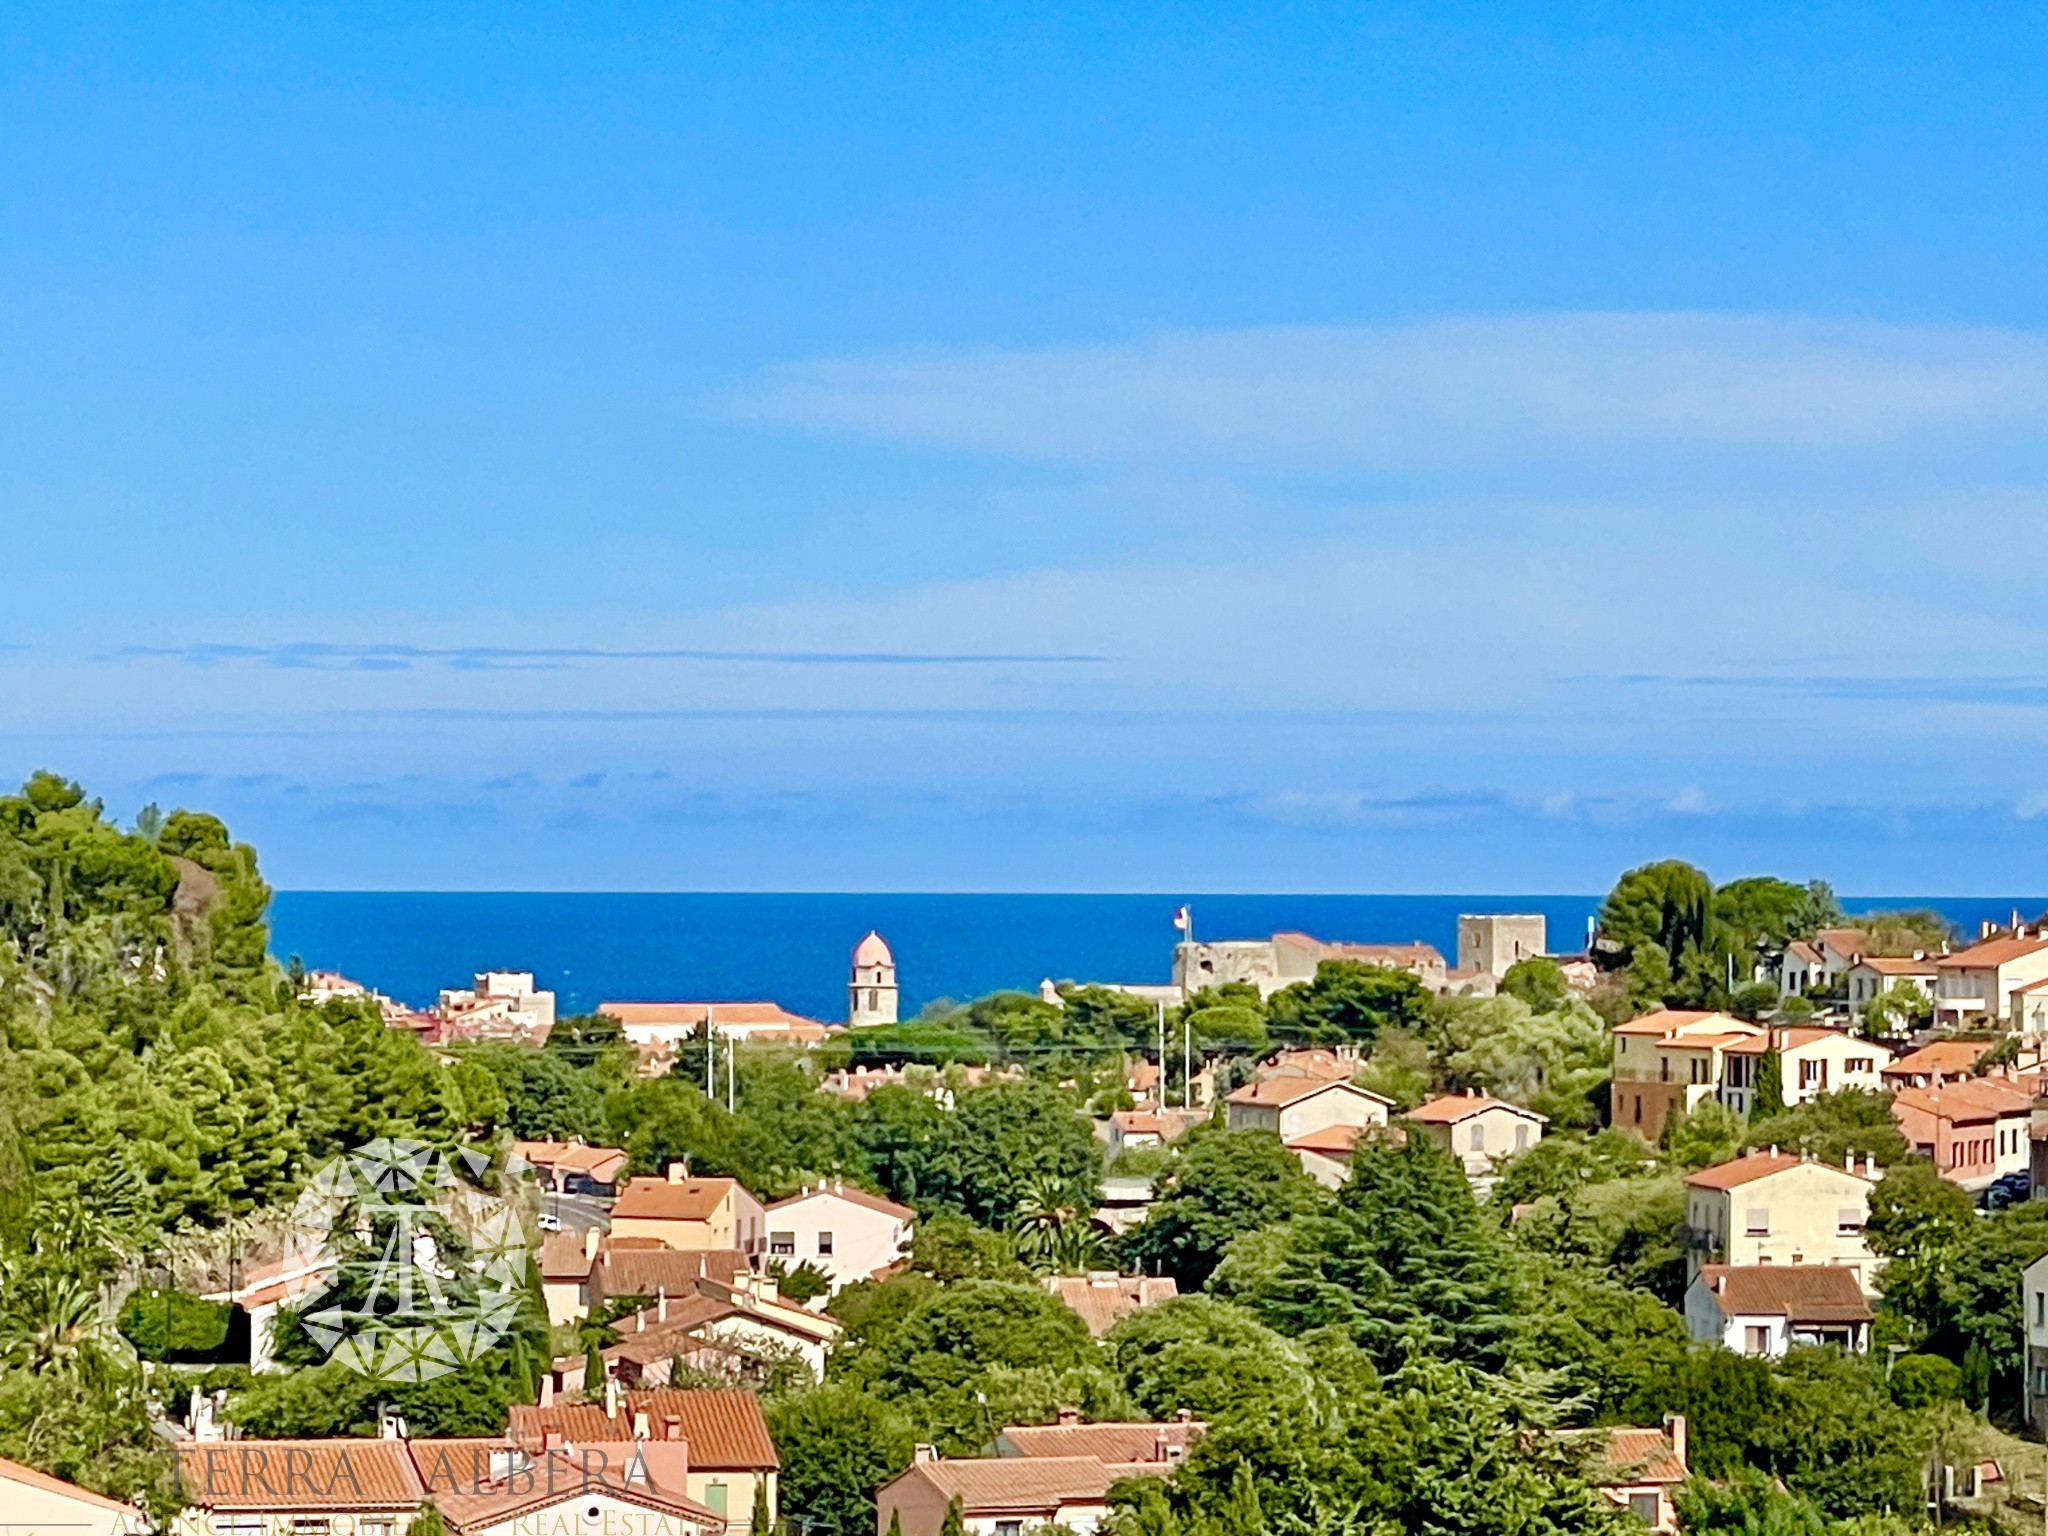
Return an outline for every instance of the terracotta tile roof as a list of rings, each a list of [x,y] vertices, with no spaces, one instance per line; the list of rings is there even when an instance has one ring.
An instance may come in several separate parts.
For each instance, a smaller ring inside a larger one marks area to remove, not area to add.
[[[688,1352],[699,1341],[692,1336],[697,1329],[740,1312],[737,1302],[694,1293],[667,1299],[664,1319],[661,1306],[648,1307],[612,1324],[619,1341],[600,1351],[607,1360],[623,1360],[642,1367]]]
[[[1907,1086],[1895,1091],[1892,1107],[1895,1120],[1904,1112],[1957,1123],[1982,1122],[2031,1113],[2032,1094],[2017,1084],[1999,1079],[1970,1078],[1926,1088]]]
[[[630,1180],[614,1202],[611,1213],[613,1219],[661,1219],[707,1221],[735,1188],[735,1180],[721,1177],[689,1178],[673,1181],[664,1177],[637,1177]]]
[[[1814,941],[1816,945],[1824,944],[1842,954],[1849,955],[1858,955],[1869,939],[1862,929],[1843,927],[1817,929]]]
[[[179,1482],[185,1498],[194,1506],[209,1510],[410,1512],[420,1505],[424,1492],[402,1441],[378,1439],[336,1438],[330,1439],[245,1440],[181,1446],[177,1449]]]
[[[459,1533],[481,1531],[524,1516],[536,1515],[574,1499],[595,1483],[614,1499],[723,1531],[725,1517],[687,1497],[688,1447],[684,1442],[578,1442],[573,1452],[531,1453],[510,1450],[502,1441],[443,1439],[412,1441],[409,1446],[420,1479],[433,1493],[435,1506]]]
[[[698,1280],[709,1279],[730,1287],[749,1268],[745,1254],[735,1249],[677,1250],[651,1239],[623,1239],[601,1245],[592,1277],[594,1298],[625,1296],[657,1296],[664,1290],[673,1298],[695,1292]]]
[[[1678,1456],[1670,1435],[1662,1428],[1624,1427],[1609,1428],[1603,1464],[1594,1473],[1595,1481],[1606,1486],[1645,1484],[1673,1484],[1685,1481],[1689,1474],[1686,1462]]]
[[[666,1438],[663,1426],[672,1416],[689,1448],[691,1465],[705,1471],[771,1470],[780,1464],[757,1398],[747,1391],[718,1389],[661,1389],[622,1392],[619,1418],[608,1419],[601,1404],[512,1405],[511,1434],[520,1445],[537,1447],[543,1430],[552,1428],[572,1444],[608,1442],[629,1438],[636,1413],[646,1412],[654,1439]]]
[[[1131,1110],[1114,1112],[1110,1117],[1113,1125],[1125,1135],[1151,1135],[1163,1137],[1166,1132],[1164,1124],[1156,1112]]]
[[[1363,1128],[1339,1124],[1323,1127],[1285,1143],[1290,1150],[1315,1152],[1332,1156],[1346,1156],[1353,1150]]]
[[[1788,957],[1803,961],[1810,965],[1820,963],[1822,958],[1819,952],[1813,944],[1803,940],[1792,940],[1786,947],[1785,953]]]
[[[1048,1276],[1043,1279],[1044,1288],[1083,1320],[1092,1336],[1101,1337],[1122,1317],[1141,1308],[1175,1298],[1178,1293],[1176,1284],[1171,1278],[1089,1275],[1085,1276]]]
[[[1165,1464],[1107,1464],[1091,1456],[1075,1457],[1011,1457],[924,1461],[913,1464],[898,1480],[919,1479],[936,1492],[941,1502],[960,1497],[966,1515],[1052,1515],[1062,1504],[1102,1502],[1110,1486],[1125,1476],[1148,1472],[1163,1475],[1171,1469]],[[893,1483],[882,1489],[884,1497]]]
[[[1333,1089],[1360,1095],[1388,1107],[1394,1102],[1385,1096],[1341,1080],[1293,1076],[1278,1076],[1266,1078],[1243,1086],[1228,1095],[1228,1103],[1281,1107]]]
[[[0,1458],[0,1483],[10,1482],[44,1492],[61,1495],[86,1506],[131,1517],[136,1529],[141,1530],[146,1524],[146,1518],[141,1510],[135,1506],[102,1495],[18,1462]]]
[[[1329,1049],[1309,1047],[1282,1050],[1260,1067],[1260,1076],[1292,1074],[1336,1080],[1348,1080],[1361,1064],[1356,1059],[1344,1057]]]
[[[1005,1454],[1025,1458],[1090,1457],[1106,1463],[1126,1465],[1169,1460],[1164,1450],[1183,1451],[1207,1430],[1206,1422],[1184,1420],[1167,1422],[1104,1422],[1005,1427],[999,1439]]]
[[[1699,1170],[1687,1176],[1684,1182],[1690,1187],[1717,1190],[1733,1189],[1771,1175],[1802,1166],[1817,1167],[1859,1178],[1864,1176],[1831,1163],[1821,1162],[1789,1152],[1754,1151],[1729,1161]]]
[[[1502,1101],[1483,1093],[1445,1095],[1429,1100],[1407,1112],[1404,1118],[1423,1123],[1453,1124],[1490,1109],[1501,1109],[1522,1118],[1547,1123],[1545,1117],[1523,1107]]]
[[[1973,1071],[1977,1062],[1993,1045],[1988,1041],[1937,1040],[1894,1060],[1883,1071],[1883,1075],[1907,1076],[1932,1073],[1959,1074]]]
[[[619,1148],[549,1141],[515,1141],[512,1146],[513,1154],[541,1168],[583,1173],[602,1183],[613,1183],[627,1161],[627,1153]]]
[[[1683,1010],[1661,1009],[1615,1026],[1614,1034],[1664,1036],[1698,1025],[1706,1021],[1720,1019],[1731,1025],[1740,1024],[1731,1016],[1708,1010]],[[1748,1032],[1738,1029],[1738,1033]]]
[[[540,1266],[543,1280],[564,1283],[586,1279],[592,1271],[593,1260],[587,1249],[583,1234],[565,1231],[543,1235],[540,1251]]]
[[[768,1211],[777,1211],[819,1199],[841,1200],[904,1222],[915,1221],[916,1214],[914,1210],[881,1196],[851,1185],[837,1184],[827,1187],[822,1185],[783,1199],[768,1206]]]
[[[2048,946],[2048,937],[2038,936],[2026,938],[2003,936],[1990,938],[1957,952],[1941,957],[1936,963],[1940,969],[1964,969],[1997,966],[2038,953]]]
[[[1931,975],[1935,973],[1939,957],[1930,956],[1917,959],[1906,957],[1865,956],[1858,963],[1863,967],[1883,975]]]
[[[1703,1265],[1699,1277],[1725,1318],[1741,1315],[1782,1316],[1790,1323],[1869,1322],[1874,1315],[1854,1276],[1846,1267],[1829,1265],[1759,1265],[1733,1266]]]

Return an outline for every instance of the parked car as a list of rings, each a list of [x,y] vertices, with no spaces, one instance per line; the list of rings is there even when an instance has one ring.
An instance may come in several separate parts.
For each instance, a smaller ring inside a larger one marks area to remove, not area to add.
[[[560,1216],[556,1212],[549,1211],[540,1213],[538,1220],[538,1225],[543,1232],[558,1232],[563,1228]]]

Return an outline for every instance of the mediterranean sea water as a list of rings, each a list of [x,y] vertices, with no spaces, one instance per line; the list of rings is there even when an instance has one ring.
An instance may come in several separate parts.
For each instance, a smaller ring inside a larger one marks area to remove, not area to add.
[[[1198,939],[1251,938],[1294,928],[1327,940],[1432,943],[1454,963],[1456,916],[1462,912],[1541,912],[1555,952],[1580,949],[1599,897],[1588,895],[1114,895],[661,893],[657,894],[278,892],[273,911],[273,948],[280,957],[299,956],[307,967],[337,970],[410,1004],[424,1004],[485,968],[532,970],[566,1013],[591,1010],[602,1000],[773,1000],[800,1014],[828,1020],[844,1017],[849,951],[869,927],[880,931],[895,951],[905,1017],[935,998],[966,999],[1001,988],[1035,989],[1041,980],[1164,982],[1178,936],[1171,915],[1187,899]],[[1850,910],[1932,905],[1969,935],[1981,919],[2005,921],[2015,909],[2031,919],[2048,905],[2042,898],[1844,898]]]

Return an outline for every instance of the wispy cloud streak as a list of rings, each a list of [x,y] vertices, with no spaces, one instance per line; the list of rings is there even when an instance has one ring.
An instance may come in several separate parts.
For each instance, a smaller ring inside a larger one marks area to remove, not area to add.
[[[690,648],[515,647],[480,646],[434,647],[387,643],[354,645],[318,642],[297,642],[273,646],[209,643],[178,647],[128,646],[111,653],[111,660],[168,659],[194,666],[211,667],[246,664],[285,669],[379,671],[410,670],[424,664],[461,670],[557,670],[588,663],[665,661],[810,666],[966,666],[996,664],[1093,664],[1110,659],[1099,655],[1043,653],[945,653],[729,650]]]
[[[1129,344],[911,354],[806,361],[772,370],[724,404],[741,419],[1053,461],[1200,460],[1412,469],[1564,458],[1614,450],[1829,453],[1903,447],[1946,439],[2048,434],[2048,338],[2013,330],[1911,326],[1743,315],[1565,313],[1366,327],[1310,326],[1167,335]]]

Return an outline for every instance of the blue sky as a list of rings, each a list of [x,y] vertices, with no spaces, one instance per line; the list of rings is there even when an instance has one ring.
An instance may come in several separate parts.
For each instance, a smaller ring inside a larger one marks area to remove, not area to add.
[[[1956,6],[951,5],[565,8],[9,6],[0,34],[0,755],[78,775],[124,814],[147,800],[222,810],[291,887],[1591,891],[1629,862],[1676,852],[1728,873],[1827,874],[1846,890],[2035,891],[2048,841],[2048,495],[2048,103],[2040,16]]]

